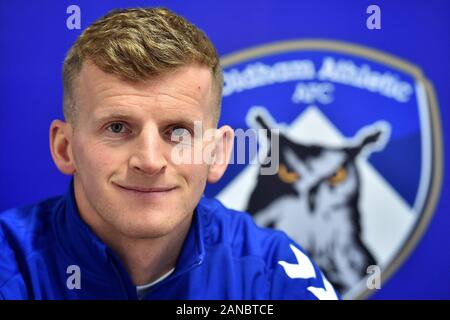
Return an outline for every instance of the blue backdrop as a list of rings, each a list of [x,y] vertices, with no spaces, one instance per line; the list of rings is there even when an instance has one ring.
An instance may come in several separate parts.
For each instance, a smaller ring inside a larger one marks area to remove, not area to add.
[[[75,3],[81,10],[81,29],[113,8],[140,6],[165,6],[184,16],[204,30],[216,46],[221,56],[251,47],[277,41],[307,38],[315,38],[344,41],[366,46],[393,54],[420,67],[433,84],[436,92],[441,119],[444,156],[444,173],[450,140],[449,112],[450,94],[448,83],[450,68],[450,3],[444,0],[412,1],[335,1],[331,0],[297,1],[260,1],[256,0],[240,1],[119,1],[47,0],[25,1],[0,1],[0,210],[32,203],[47,197],[63,193],[66,189],[69,179],[58,172],[52,161],[49,150],[48,135],[49,125],[54,118],[62,118],[62,96],[61,67],[65,54],[82,30],[71,30],[66,27],[67,7]],[[448,198],[450,183],[448,176],[444,175],[440,197],[433,217],[425,233],[412,253],[390,279],[372,295],[373,299],[419,298],[450,299],[450,236],[450,204]],[[369,30],[366,26],[366,7],[376,3],[381,9],[381,30]],[[218,191],[217,187],[207,189],[207,195],[213,195]]]

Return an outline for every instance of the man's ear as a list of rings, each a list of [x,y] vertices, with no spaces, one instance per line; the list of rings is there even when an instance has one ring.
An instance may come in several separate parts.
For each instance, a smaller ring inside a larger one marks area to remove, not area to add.
[[[64,174],[70,175],[74,173],[75,169],[71,147],[73,130],[71,125],[67,123],[60,120],[55,120],[51,122],[50,131],[50,149],[52,157],[56,165],[60,171]]]
[[[218,181],[223,175],[228,165],[230,158],[234,140],[234,133],[232,128],[228,126],[223,126],[216,130],[215,142],[214,159],[210,165],[209,172],[206,180],[210,183],[214,183]]]

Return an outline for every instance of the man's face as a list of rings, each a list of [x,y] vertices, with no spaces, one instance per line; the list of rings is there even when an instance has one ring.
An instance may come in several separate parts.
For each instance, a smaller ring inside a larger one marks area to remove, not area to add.
[[[193,134],[194,121],[201,121],[204,130],[212,128],[215,122],[213,118],[213,102],[212,77],[208,68],[195,65],[184,66],[167,75],[137,84],[121,80],[115,76],[103,72],[92,63],[84,63],[75,85],[77,117],[71,143],[75,169],[74,177],[76,198],[82,217],[94,215],[107,225],[126,236],[136,238],[164,236],[174,230],[184,222],[189,221],[205,187],[209,166],[203,163],[177,164],[172,158],[172,151],[178,143],[172,139],[172,135],[183,136]],[[205,148],[205,142],[189,144],[188,148]]]

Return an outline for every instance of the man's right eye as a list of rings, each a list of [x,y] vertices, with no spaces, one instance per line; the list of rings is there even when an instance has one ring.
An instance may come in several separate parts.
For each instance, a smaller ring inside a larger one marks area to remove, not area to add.
[[[124,124],[119,122],[115,122],[113,123],[112,123],[107,126],[107,130],[114,133],[125,133],[126,128]]]

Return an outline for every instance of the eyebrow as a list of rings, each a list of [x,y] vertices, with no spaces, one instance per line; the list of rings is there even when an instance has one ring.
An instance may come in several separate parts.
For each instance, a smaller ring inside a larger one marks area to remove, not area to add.
[[[94,120],[95,123],[102,122],[106,120],[119,119],[128,119],[132,120],[137,118],[136,117],[126,113],[118,112],[110,112],[108,113],[103,113],[97,116],[93,116]]]
[[[136,121],[141,118],[130,114],[121,112],[113,111],[114,112],[103,113],[97,116],[94,116],[94,123],[101,123],[110,120],[123,120],[121,119],[132,121]],[[190,115],[177,114],[176,116],[164,118],[160,120],[163,123],[177,123],[189,126],[193,126],[195,121],[200,120]]]

